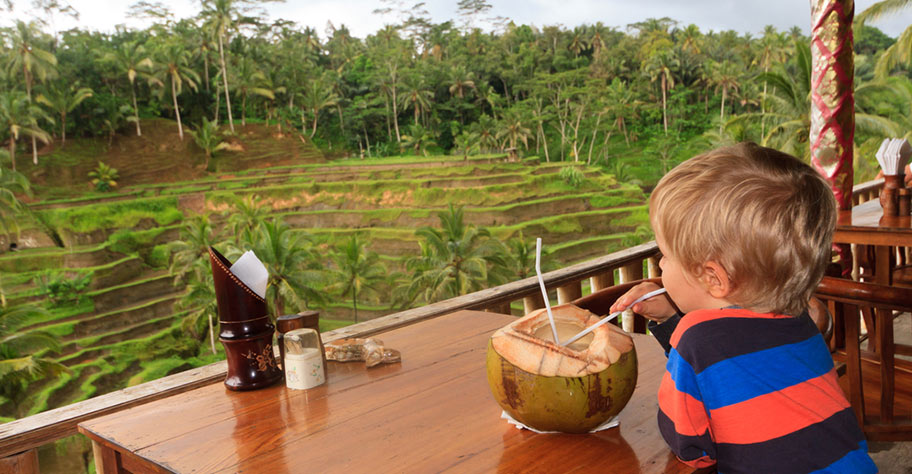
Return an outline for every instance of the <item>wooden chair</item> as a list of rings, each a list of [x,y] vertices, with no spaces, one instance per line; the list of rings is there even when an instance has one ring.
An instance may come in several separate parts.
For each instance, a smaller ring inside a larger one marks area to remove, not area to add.
[[[635,286],[644,282],[652,282],[662,287],[662,283],[660,278],[637,280],[630,282],[607,287],[583,297],[572,301],[572,304],[589,311],[596,315],[603,316],[609,314],[611,305],[622,295]],[[634,333],[646,333],[646,328],[647,320],[642,316],[634,313]],[[620,318],[616,318],[612,323],[616,325],[620,325]]]
[[[912,346],[894,343],[893,332],[894,312],[912,312],[912,288],[901,288],[829,277],[825,277],[818,287],[814,296],[825,302],[834,319],[836,327],[834,360],[845,365],[845,374],[840,380],[861,426],[869,440],[902,441],[912,441],[912,365],[909,361],[895,358],[895,354],[912,355]],[[868,331],[875,334],[873,350],[863,350],[861,344],[860,321],[862,317],[869,322]]]

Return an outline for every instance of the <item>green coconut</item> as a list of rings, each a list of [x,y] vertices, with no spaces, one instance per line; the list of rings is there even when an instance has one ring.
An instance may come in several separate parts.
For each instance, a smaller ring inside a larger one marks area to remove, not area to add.
[[[541,431],[557,431],[571,433],[586,433],[618,414],[630,399],[636,385],[637,375],[637,360],[632,337],[616,326],[606,323],[567,347],[555,343],[546,310],[535,311],[496,331],[489,341],[487,353],[487,373],[489,385],[498,404],[517,421]],[[598,316],[576,306],[565,304],[552,308],[559,339],[566,340],[588,326],[598,322]]]

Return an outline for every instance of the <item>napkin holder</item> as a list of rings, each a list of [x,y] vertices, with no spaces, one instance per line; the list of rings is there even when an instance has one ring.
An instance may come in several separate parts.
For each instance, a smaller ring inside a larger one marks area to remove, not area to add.
[[[212,270],[217,303],[220,327],[219,339],[225,349],[228,368],[225,384],[228,389],[238,391],[258,389],[269,386],[282,379],[283,375],[276,362],[272,344],[274,326],[270,323],[266,301],[235,276],[230,269],[232,263],[212,247],[208,247]]]
[[[884,216],[899,216],[899,190],[904,187],[904,174],[898,174],[896,175],[884,175],[884,184],[879,197]]]

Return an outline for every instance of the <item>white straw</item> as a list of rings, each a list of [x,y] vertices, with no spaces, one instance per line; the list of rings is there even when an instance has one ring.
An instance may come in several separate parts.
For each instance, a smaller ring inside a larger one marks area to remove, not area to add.
[[[557,332],[545,285],[542,277],[540,265],[541,255],[541,238],[537,238],[536,243],[536,262],[535,266],[539,284],[551,327],[555,343],[559,344],[560,343]]]
[[[560,344],[563,346],[569,345],[592,331],[598,327],[614,319],[619,315],[623,313],[623,310],[611,314],[598,322],[584,329],[566,341]],[[636,304],[645,300],[667,292],[665,288],[661,288],[650,292],[649,292],[638,298],[628,305],[628,308]]]

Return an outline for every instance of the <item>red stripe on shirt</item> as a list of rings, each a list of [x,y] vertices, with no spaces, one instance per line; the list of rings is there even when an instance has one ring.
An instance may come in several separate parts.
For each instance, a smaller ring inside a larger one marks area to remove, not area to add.
[[[713,424],[716,443],[749,444],[763,442],[789,434],[826,419],[849,406],[837,381],[835,368],[828,373],[782,390],[776,391],[735,404],[710,411]]]
[[[669,372],[665,371],[658,393],[659,408],[674,422],[674,428],[677,433],[684,436],[702,436],[709,430],[709,420],[703,403],[686,393],[677,390]]]
[[[677,347],[679,341],[682,334],[689,328],[701,323],[717,319],[728,318],[778,319],[789,318],[793,316],[771,313],[756,313],[742,309],[725,309],[723,310],[714,309],[710,310],[698,310],[687,313],[680,321],[671,336],[670,343],[672,347]]]

